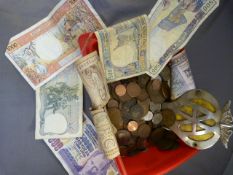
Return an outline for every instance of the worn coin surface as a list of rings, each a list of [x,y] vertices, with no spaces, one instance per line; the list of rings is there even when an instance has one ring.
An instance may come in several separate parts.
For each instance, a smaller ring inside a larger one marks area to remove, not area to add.
[[[138,104],[136,104],[130,108],[130,114],[131,114],[133,119],[136,120],[140,120],[143,116],[144,111],[143,107]]]
[[[138,96],[137,97],[138,100],[143,101],[147,99],[148,97],[149,99],[149,96],[146,90],[144,89],[142,89],[140,95]]]
[[[170,79],[171,75],[171,71],[169,67],[167,66],[166,65],[162,71],[161,71],[160,75],[164,81],[168,81]]]
[[[170,87],[169,87],[167,82],[162,82],[161,90],[162,94],[165,99],[169,99],[170,97],[170,95],[171,91],[170,93]]]
[[[155,112],[152,119],[153,124],[158,125],[160,124],[163,118],[162,114],[159,112]]]
[[[138,101],[138,105],[140,105],[143,109],[143,116],[144,116],[148,113],[149,109],[150,99],[149,98],[143,101],[138,100],[137,103]]]
[[[151,101],[150,102],[150,110],[152,113],[157,112],[159,112],[160,111],[162,106],[160,105],[162,104],[158,103],[157,104]]]
[[[176,119],[175,113],[171,110],[169,109],[165,109],[161,111],[162,117],[162,119],[161,124],[164,125],[164,126],[169,128],[170,127],[175,123]]]
[[[157,128],[153,130],[150,135],[149,139],[154,145],[158,142],[163,138],[165,133],[165,129],[163,128]]]
[[[122,84],[120,84],[116,86],[115,89],[115,93],[119,96],[124,96],[126,92],[126,87]]]
[[[107,104],[107,107],[110,108],[115,108],[113,107],[118,108],[119,104],[117,100],[114,99],[110,99]]]
[[[135,82],[130,82],[127,86],[127,94],[128,92],[129,96],[134,97],[136,97],[140,95],[141,91],[141,87]]]
[[[138,78],[138,83],[141,88],[145,88],[147,84],[151,78],[146,74],[142,74],[144,75],[140,75]]]
[[[128,145],[130,141],[131,137],[131,135],[129,131],[125,130],[121,129],[123,130],[118,130],[116,134],[117,142],[118,140],[119,145]]]
[[[148,111],[148,112],[143,118],[144,121],[151,121],[153,117],[153,113],[150,111]]]
[[[108,114],[111,121],[114,126],[118,129],[122,129],[123,127],[123,121],[121,111],[117,108],[109,108],[108,110]]]
[[[142,138],[146,138],[149,137],[149,136],[151,132],[151,127],[147,124],[141,124],[138,129],[138,136]]]

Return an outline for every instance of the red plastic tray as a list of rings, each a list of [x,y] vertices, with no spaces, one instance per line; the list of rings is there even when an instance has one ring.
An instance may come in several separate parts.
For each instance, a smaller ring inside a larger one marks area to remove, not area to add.
[[[178,166],[190,158],[198,152],[197,150],[187,146],[181,140],[180,142],[180,146],[178,149],[169,151],[160,151],[156,148],[152,146],[149,147],[149,148],[146,152],[142,152],[134,156],[130,157],[124,157],[118,156],[115,160],[122,175],[140,175],[144,174],[149,175],[161,175],[166,173],[170,171]],[[78,42],[81,50],[82,55],[84,56],[94,51],[98,51],[98,44],[97,39],[94,33],[86,33],[82,35],[78,38]]]

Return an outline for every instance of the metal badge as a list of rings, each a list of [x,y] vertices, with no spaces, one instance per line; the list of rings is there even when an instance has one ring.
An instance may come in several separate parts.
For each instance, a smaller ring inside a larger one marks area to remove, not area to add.
[[[224,107],[221,111],[218,101],[209,93],[203,90],[198,89],[194,89],[187,92],[183,95],[173,102],[169,103],[165,103],[162,105],[162,109],[171,109],[176,115],[176,122],[169,128],[173,131],[188,145],[197,149],[206,149],[213,146],[220,138],[226,148],[230,137],[232,134],[233,122],[232,115],[230,109],[230,100]]]

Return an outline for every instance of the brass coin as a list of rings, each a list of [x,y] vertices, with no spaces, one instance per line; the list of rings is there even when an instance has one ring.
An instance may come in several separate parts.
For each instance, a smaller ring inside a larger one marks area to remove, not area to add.
[[[148,138],[151,132],[151,127],[147,124],[141,124],[138,129],[138,136],[142,138]]]
[[[131,135],[129,131],[125,130],[118,130],[116,134],[116,137],[119,145],[128,145],[130,143]]]
[[[155,103],[151,101],[150,104],[150,110],[152,113],[157,112],[159,112],[161,109],[161,104],[157,103],[156,105]]]
[[[155,113],[154,114],[152,120],[153,124],[158,125],[160,124],[163,118],[162,114],[159,112]]]
[[[107,107],[110,108],[115,108],[113,107],[118,108],[119,104],[117,100],[114,99],[110,99],[107,104]]]
[[[132,132],[136,131],[138,128],[138,123],[135,121],[130,121],[129,123],[128,121],[127,129]]]
[[[116,86],[115,89],[115,93],[119,96],[124,96],[126,92],[126,87],[122,84],[120,84]]]
[[[171,95],[170,92],[171,94],[170,89],[170,87],[169,87],[167,82],[163,82],[161,87],[161,91],[163,96],[165,99],[169,99]]]
[[[139,120],[143,117],[144,109],[142,108],[143,107],[138,104],[136,104],[130,108],[130,111],[129,111],[132,116],[133,119],[135,120]]]
[[[169,109],[165,109],[161,111],[161,113],[163,118],[162,119],[161,124],[164,125],[164,126],[169,128],[170,127],[175,123],[176,119],[175,113],[171,110]]]
[[[161,140],[164,136],[165,132],[165,129],[163,128],[157,128],[151,132],[149,139],[151,143],[155,145],[155,144]]]
[[[123,121],[121,111],[117,108],[109,108],[108,110],[108,114],[111,121],[114,126],[118,129],[122,129],[123,127]]]
[[[133,82],[130,82],[127,86],[127,93],[130,95],[128,96],[135,97],[139,96],[141,92],[141,88],[140,87],[137,83]]]
[[[144,75],[140,75],[138,78],[138,83],[141,88],[145,88],[150,79],[150,77],[146,74],[142,74]]]
[[[162,71],[161,71],[160,75],[164,81],[168,81],[170,79],[171,75],[171,71],[169,67],[167,66],[166,65]]]
[[[146,90],[144,89],[142,89],[140,95],[138,96],[137,97],[138,100],[143,101],[147,99],[148,97],[149,99],[149,96]]]
[[[138,101],[138,105],[140,105],[143,109],[143,116],[144,116],[148,113],[149,109],[150,99],[149,98],[143,101],[138,100],[137,103]]]

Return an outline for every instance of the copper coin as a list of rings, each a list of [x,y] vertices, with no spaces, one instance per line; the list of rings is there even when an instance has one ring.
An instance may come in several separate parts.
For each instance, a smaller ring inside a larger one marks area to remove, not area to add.
[[[162,83],[160,79],[155,79],[153,80],[152,81],[152,86],[153,90],[159,91],[161,87],[161,83]]]
[[[131,100],[133,98],[129,96],[127,92],[122,96],[120,96],[118,97],[121,102],[125,102]]]
[[[122,84],[120,84],[116,86],[115,89],[115,93],[119,96],[124,96],[126,92],[126,87]]]
[[[136,131],[138,128],[138,123],[135,121],[130,121],[129,123],[128,121],[127,129],[132,132]]]
[[[162,119],[161,124],[164,125],[164,126],[169,128],[170,127],[175,123],[176,119],[175,113],[171,110],[169,109],[165,109],[161,111],[161,113],[163,118]]]
[[[141,88],[140,87],[137,83],[133,82],[130,82],[127,86],[127,93],[130,95],[128,96],[135,97],[139,96],[141,92]]]
[[[140,75],[138,78],[138,83],[141,88],[145,88],[150,79],[150,77],[146,74],[142,74],[144,75]]]
[[[164,81],[168,81],[170,79],[171,75],[171,71],[169,67],[167,66],[166,65],[162,71],[161,71],[160,75]]]
[[[138,100],[143,101],[147,99],[148,97],[149,99],[149,96],[146,90],[144,89],[142,89],[140,95],[138,96],[137,97]]]
[[[154,90],[152,86],[152,83],[154,82],[150,81],[147,86],[147,91],[152,102],[153,101],[155,103],[162,103],[166,100],[165,99],[162,94],[160,90]]]
[[[138,129],[138,136],[142,138],[148,138],[151,132],[151,127],[147,124],[141,124]]]
[[[129,112],[131,107],[135,105],[136,105],[137,102],[135,98],[130,99],[129,101],[123,102],[121,106],[121,110],[128,112]]]
[[[118,130],[116,134],[116,137],[119,145],[128,145],[130,141],[131,137],[131,135],[129,131],[125,130]]]
[[[107,107],[110,108],[115,108],[113,107],[118,108],[119,104],[117,100],[114,99],[110,99],[107,104]]]
[[[114,126],[118,129],[122,129],[123,127],[123,121],[121,111],[117,108],[109,108],[108,110],[108,114],[111,121]]]
[[[170,88],[171,87],[169,87],[167,82],[163,82],[162,85],[161,90],[162,94],[165,99],[169,99],[171,95]]]
[[[136,104],[130,108],[130,111],[129,111],[132,116],[133,119],[135,120],[139,120],[143,117],[144,109],[142,108],[143,107],[138,104]]]

